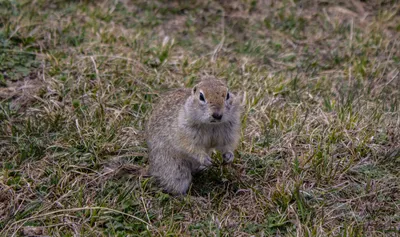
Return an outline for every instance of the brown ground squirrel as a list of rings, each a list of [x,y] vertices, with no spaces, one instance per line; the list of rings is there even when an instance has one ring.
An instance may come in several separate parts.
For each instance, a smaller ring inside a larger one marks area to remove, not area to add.
[[[241,100],[230,92],[224,82],[213,77],[208,77],[203,79],[191,89],[187,88],[177,89],[162,95],[158,103],[153,106],[153,110],[147,123],[145,131],[149,152],[149,175],[155,177],[164,190],[170,193],[178,195],[186,193],[191,183],[193,173],[197,172],[211,165],[212,161],[210,157],[212,151],[216,149],[222,153],[224,161],[228,163],[232,162],[234,157],[233,151],[236,147],[240,137],[240,117],[242,105]]]

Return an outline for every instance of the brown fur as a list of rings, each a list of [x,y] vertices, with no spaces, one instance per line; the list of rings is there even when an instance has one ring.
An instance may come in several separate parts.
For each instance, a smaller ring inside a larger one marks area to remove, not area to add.
[[[150,166],[149,173],[157,179],[165,191],[175,194],[185,194],[190,186],[193,174],[211,165],[211,152],[215,149],[221,151],[226,162],[233,162],[233,151],[236,147],[239,140],[241,104],[239,99],[229,92],[229,99],[227,100],[228,89],[225,83],[214,78],[209,77],[202,80],[192,89],[183,88],[172,91],[161,96],[160,101],[155,105],[146,127],[146,138],[149,150],[149,160]],[[220,120],[213,117],[213,112],[223,116]],[[203,93],[206,102],[200,101],[200,93]]]

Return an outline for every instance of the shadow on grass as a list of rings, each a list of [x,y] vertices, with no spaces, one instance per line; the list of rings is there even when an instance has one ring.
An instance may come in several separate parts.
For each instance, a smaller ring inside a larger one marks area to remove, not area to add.
[[[193,176],[193,179],[190,194],[194,196],[202,196],[204,197],[209,195],[212,193],[218,195],[227,193],[231,194],[236,192],[239,190],[241,181],[233,168],[226,165],[222,166],[216,166],[198,173]]]

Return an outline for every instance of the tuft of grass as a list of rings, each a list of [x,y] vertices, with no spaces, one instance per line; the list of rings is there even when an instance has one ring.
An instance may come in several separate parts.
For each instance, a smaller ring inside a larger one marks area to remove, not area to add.
[[[399,3],[395,1],[229,1],[57,1],[0,1],[0,236],[28,236],[37,235],[60,236],[138,236],[399,236],[400,164],[400,84]],[[211,74],[225,79],[234,92],[248,94],[242,121],[242,135],[233,165],[222,165],[220,154],[214,156],[217,166],[195,176],[188,196],[177,198],[161,192],[152,178],[129,176],[115,176],[106,168],[114,161],[145,167],[147,162],[146,147],[143,134],[144,122],[154,103],[166,89],[192,85],[202,74]]]

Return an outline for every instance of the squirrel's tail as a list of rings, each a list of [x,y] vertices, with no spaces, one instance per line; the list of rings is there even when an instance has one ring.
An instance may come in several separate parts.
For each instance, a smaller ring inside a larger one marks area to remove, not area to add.
[[[147,167],[142,167],[137,165],[131,164],[125,164],[121,166],[116,171],[115,176],[121,177],[122,176],[127,175],[131,175],[138,176],[146,178],[151,177]]]
[[[120,178],[127,175],[129,176],[130,175],[134,176],[147,178],[151,176],[149,171],[147,167],[143,167],[138,165],[133,164],[119,161],[117,160],[113,160],[106,164],[105,163],[104,169],[103,171],[104,175],[111,176],[115,178]]]

